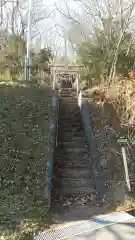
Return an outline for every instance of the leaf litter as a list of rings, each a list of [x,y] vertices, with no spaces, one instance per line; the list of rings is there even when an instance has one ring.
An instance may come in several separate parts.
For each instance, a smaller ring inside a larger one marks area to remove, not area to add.
[[[45,225],[43,220],[46,215],[47,202],[47,198],[44,193],[44,182],[46,181],[47,171],[48,144],[49,138],[49,130],[50,118],[54,113],[51,105],[52,97],[51,99],[52,91],[47,89],[6,86],[0,86],[0,233],[1,238],[8,239],[19,239],[22,234],[32,233],[34,229],[37,230]],[[28,222],[28,227],[24,226],[24,222]],[[33,223],[35,224],[33,228]]]

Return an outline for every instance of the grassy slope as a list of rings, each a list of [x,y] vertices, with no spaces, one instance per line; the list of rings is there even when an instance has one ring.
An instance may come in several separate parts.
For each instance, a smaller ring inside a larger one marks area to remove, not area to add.
[[[43,183],[46,179],[47,172],[46,171],[46,163],[48,155],[48,147],[49,125],[50,118],[53,113],[51,105],[51,90],[8,86],[0,86],[0,223],[0,232],[1,236],[5,236],[7,237],[2,239],[29,239],[29,233],[38,230],[42,227],[45,227],[44,220],[46,213],[47,200],[44,195]]]

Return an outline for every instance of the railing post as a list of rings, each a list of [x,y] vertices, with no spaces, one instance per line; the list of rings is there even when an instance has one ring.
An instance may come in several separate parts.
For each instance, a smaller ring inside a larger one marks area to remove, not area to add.
[[[55,69],[53,69],[53,90],[55,90],[56,77]]]
[[[125,147],[122,146],[121,148],[123,160],[125,173],[126,180],[127,186],[129,191],[131,191],[131,188],[129,176],[128,167],[126,153]]]
[[[120,144],[122,155],[123,161],[125,173],[126,181],[128,189],[128,191],[131,191],[131,188],[129,175],[128,166],[126,152],[126,147],[128,143],[128,139],[127,139],[123,136],[121,136],[118,140],[117,138],[117,142]]]
[[[78,96],[78,104],[81,110],[82,100],[82,93],[81,90]]]
[[[79,92],[79,74],[77,72],[77,96]]]

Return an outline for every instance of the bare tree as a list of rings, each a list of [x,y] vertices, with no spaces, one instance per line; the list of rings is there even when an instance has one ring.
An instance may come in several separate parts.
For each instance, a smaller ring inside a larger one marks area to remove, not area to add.
[[[108,51],[108,63],[111,57],[112,65],[109,75],[109,79],[108,80],[110,84],[114,80],[116,72],[116,68],[119,50],[122,42],[125,36],[125,33],[132,30],[134,37],[135,29],[134,30],[135,23],[135,2],[132,0],[127,1],[123,0],[78,0],[74,2],[80,6],[80,13],[79,11],[80,16],[73,11],[70,10],[66,0],[65,5],[65,9],[57,8],[57,9],[64,17],[71,21],[72,25],[69,32],[71,36],[75,35],[75,26],[81,29],[79,30],[88,34],[85,34],[89,36],[96,33],[95,29],[102,29],[104,33],[106,44]],[[130,48],[131,43],[130,42],[127,51],[127,55]],[[112,43],[113,42],[113,50],[112,47]],[[115,41],[114,39],[115,34]],[[112,36],[113,40],[112,42]]]
[[[12,32],[12,34],[18,35],[25,38],[26,37],[27,29],[28,8],[28,1],[24,0],[1,0],[5,2],[1,6],[1,13],[5,12],[2,15],[2,28],[9,29],[10,32]],[[31,16],[32,14],[32,37],[34,37],[39,34],[39,30],[38,32],[39,27],[39,23],[42,24],[45,19],[51,17],[54,12],[54,8],[52,9],[45,5],[43,5],[42,1],[38,0],[33,0],[33,4],[32,11]],[[45,22],[44,24],[44,29],[45,27]]]

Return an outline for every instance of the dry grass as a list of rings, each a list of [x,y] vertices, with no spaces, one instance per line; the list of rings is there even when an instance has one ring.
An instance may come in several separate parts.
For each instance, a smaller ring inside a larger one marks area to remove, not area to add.
[[[127,80],[121,80],[121,81],[108,87],[103,85],[100,85],[88,90],[88,95],[97,105],[97,101],[101,112],[100,117],[100,121],[95,122],[93,118],[93,125],[98,129],[97,133],[95,131],[95,138],[97,134],[97,136],[98,148],[100,152],[101,160],[105,158],[109,167],[109,172],[116,172],[118,163],[120,162],[123,164],[120,159],[121,152],[119,150],[116,154],[112,154],[109,148],[115,150],[115,146],[117,146],[117,138],[119,134],[126,136],[128,140],[127,152],[129,172],[131,184],[132,191],[130,195],[126,193],[124,199],[117,203],[117,200],[115,203],[115,199],[112,199],[115,206],[115,210],[119,210],[135,208],[135,198],[134,194],[135,176],[135,116],[135,82]],[[111,166],[109,166],[109,157],[107,156],[111,156],[112,162]],[[116,182],[121,182],[121,176],[118,176]],[[125,173],[122,178],[125,182]],[[115,182],[114,187],[115,189],[116,184]],[[98,137],[99,133],[100,137]]]
[[[133,81],[126,80],[122,80],[117,83],[113,84],[109,87],[105,85],[99,85],[92,88],[88,90],[88,97],[92,97],[94,101],[95,100],[100,100],[105,103],[106,102],[110,103],[116,111],[116,112],[118,115],[122,126],[130,128],[134,127],[135,123],[135,82]]]
[[[135,199],[132,197],[126,196],[122,203],[116,207],[116,211],[124,211],[122,210],[127,211],[128,211],[132,209],[135,209]]]
[[[107,98],[112,101],[115,108],[117,112],[120,117],[121,123],[124,126],[129,127],[133,127],[135,123],[135,82],[124,80],[126,81],[122,81],[117,84],[111,86],[108,90],[107,94]]]

